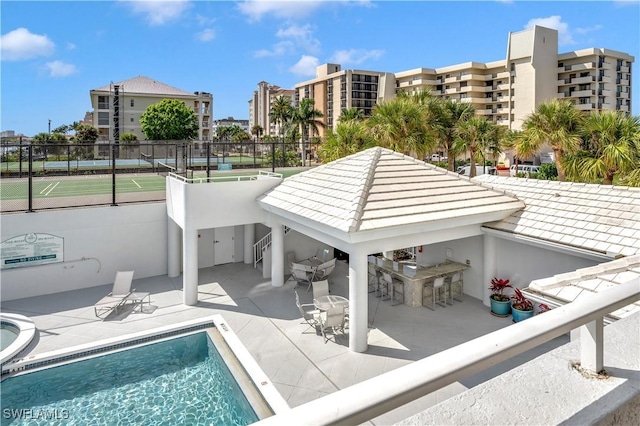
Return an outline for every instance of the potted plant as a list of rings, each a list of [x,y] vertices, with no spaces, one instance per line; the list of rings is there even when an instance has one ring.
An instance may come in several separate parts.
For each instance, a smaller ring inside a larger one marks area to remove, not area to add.
[[[509,296],[504,294],[504,289],[513,287],[509,283],[510,279],[499,279],[495,277],[491,280],[491,285],[489,288],[492,293],[490,297],[491,313],[496,316],[505,317],[509,315],[511,308],[510,300]]]
[[[531,317],[534,315],[534,306],[533,302],[526,298],[520,289],[514,287],[514,294],[512,297],[512,305],[511,307],[513,319],[514,322],[518,322]]]

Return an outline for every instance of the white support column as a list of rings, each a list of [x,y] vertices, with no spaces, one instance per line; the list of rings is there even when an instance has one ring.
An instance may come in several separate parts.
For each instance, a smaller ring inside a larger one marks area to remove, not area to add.
[[[252,222],[252,224],[244,224],[244,264],[253,264],[253,248],[255,237],[255,226]]]
[[[582,368],[591,372],[596,373],[600,372],[603,368],[603,329],[604,323],[602,317],[580,327],[581,365]]]
[[[272,239],[271,242],[271,274],[272,286],[276,287],[280,287],[284,285],[284,229],[283,225],[279,223],[275,223],[271,228]]]
[[[349,253],[349,349],[354,352],[365,352],[368,347],[368,283],[367,254],[364,250],[356,248]]]
[[[183,304],[191,306],[197,304],[198,300],[198,230],[187,229],[183,231]]]
[[[167,261],[168,265],[168,277],[178,277],[180,274],[181,250],[182,229],[169,217],[167,218],[168,228],[168,234],[167,243],[168,257]]]
[[[484,261],[483,268],[483,302],[486,306],[490,306],[490,300],[489,302],[490,293],[489,288],[491,281],[497,274],[497,244],[496,237],[484,233],[483,240],[484,249],[483,254]]]

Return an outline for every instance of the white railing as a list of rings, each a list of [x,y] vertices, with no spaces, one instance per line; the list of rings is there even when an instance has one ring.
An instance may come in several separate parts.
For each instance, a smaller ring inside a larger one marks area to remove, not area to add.
[[[271,237],[272,233],[270,232],[257,242],[253,245],[254,268],[258,267],[257,266],[258,262],[262,260],[264,256],[264,252],[271,246]],[[291,229],[285,226],[284,229],[285,236]]]
[[[259,170],[257,174],[247,175],[226,176],[206,177],[188,178],[172,172],[169,173],[169,176],[176,179],[186,183],[210,183],[229,182],[248,181],[257,180],[260,176],[267,177],[282,178],[282,174]]]
[[[602,370],[603,339],[603,317],[609,313],[640,300],[640,279],[635,279],[587,298],[581,299],[475,339],[439,353],[341,390],[256,423],[262,426],[293,424],[325,425],[330,424],[360,424],[426,395],[464,378],[540,345],[581,326],[581,367],[593,371]]]

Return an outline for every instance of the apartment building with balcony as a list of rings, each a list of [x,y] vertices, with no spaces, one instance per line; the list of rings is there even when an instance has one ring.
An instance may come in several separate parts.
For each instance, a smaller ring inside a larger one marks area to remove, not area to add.
[[[141,129],[140,118],[148,107],[165,99],[177,99],[185,102],[186,106],[194,111],[198,117],[199,127],[198,140],[210,140],[213,114],[213,97],[211,93],[205,92],[188,92],[144,76],[139,76],[130,79],[110,84],[90,91],[90,95],[93,111],[92,115],[93,125],[98,129],[99,140],[104,141],[118,139],[123,133],[134,133],[140,141],[146,139]]]
[[[342,110],[349,108],[358,108],[364,112],[365,117],[370,115],[376,104],[386,99],[392,99],[395,95],[395,74],[387,72],[360,70],[342,70],[340,64],[324,64],[316,67],[316,78],[295,85],[295,97],[294,102],[297,106],[302,99],[310,98],[314,100],[315,106],[323,115],[324,127],[319,127],[319,136],[322,137],[329,130],[336,126]]]
[[[571,98],[575,103],[577,108],[583,111],[606,110],[617,110],[631,113],[631,70],[634,57],[622,52],[599,48],[593,48],[558,54],[558,31],[536,25],[534,28],[509,34],[505,59],[487,63],[471,62],[439,68],[418,68],[396,73],[396,92],[426,90],[441,98],[473,104],[479,114],[498,124],[504,125],[514,130],[519,130],[523,122],[539,103],[555,98]]]
[[[277,136],[281,134],[279,123],[273,122],[271,114],[272,106],[276,98],[283,96],[289,97],[293,105],[295,91],[292,89],[285,89],[262,80],[258,85],[258,89],[253,94],[252,98],[248,101],[249,105],[249,129],[252,129],[255,125],[259,125],[263,130],[262,135]]]

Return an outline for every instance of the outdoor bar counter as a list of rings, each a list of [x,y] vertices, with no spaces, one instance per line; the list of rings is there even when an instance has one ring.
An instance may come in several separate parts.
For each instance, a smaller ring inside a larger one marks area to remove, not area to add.
[[[442,263],[429,266],[416,266],[414,262],[409,263],[397,262],[397,270],[394,269],[394,262],[388,259],[378,257],[376,260],[376,267],[380,270],[385,271],[404,282],[404,304],[411,307],[417,307],[422,306],[424,284],[437,278],[443,276],[451,276],[457,272],[461,272],[470,267],[465,264],[449,260]]]

